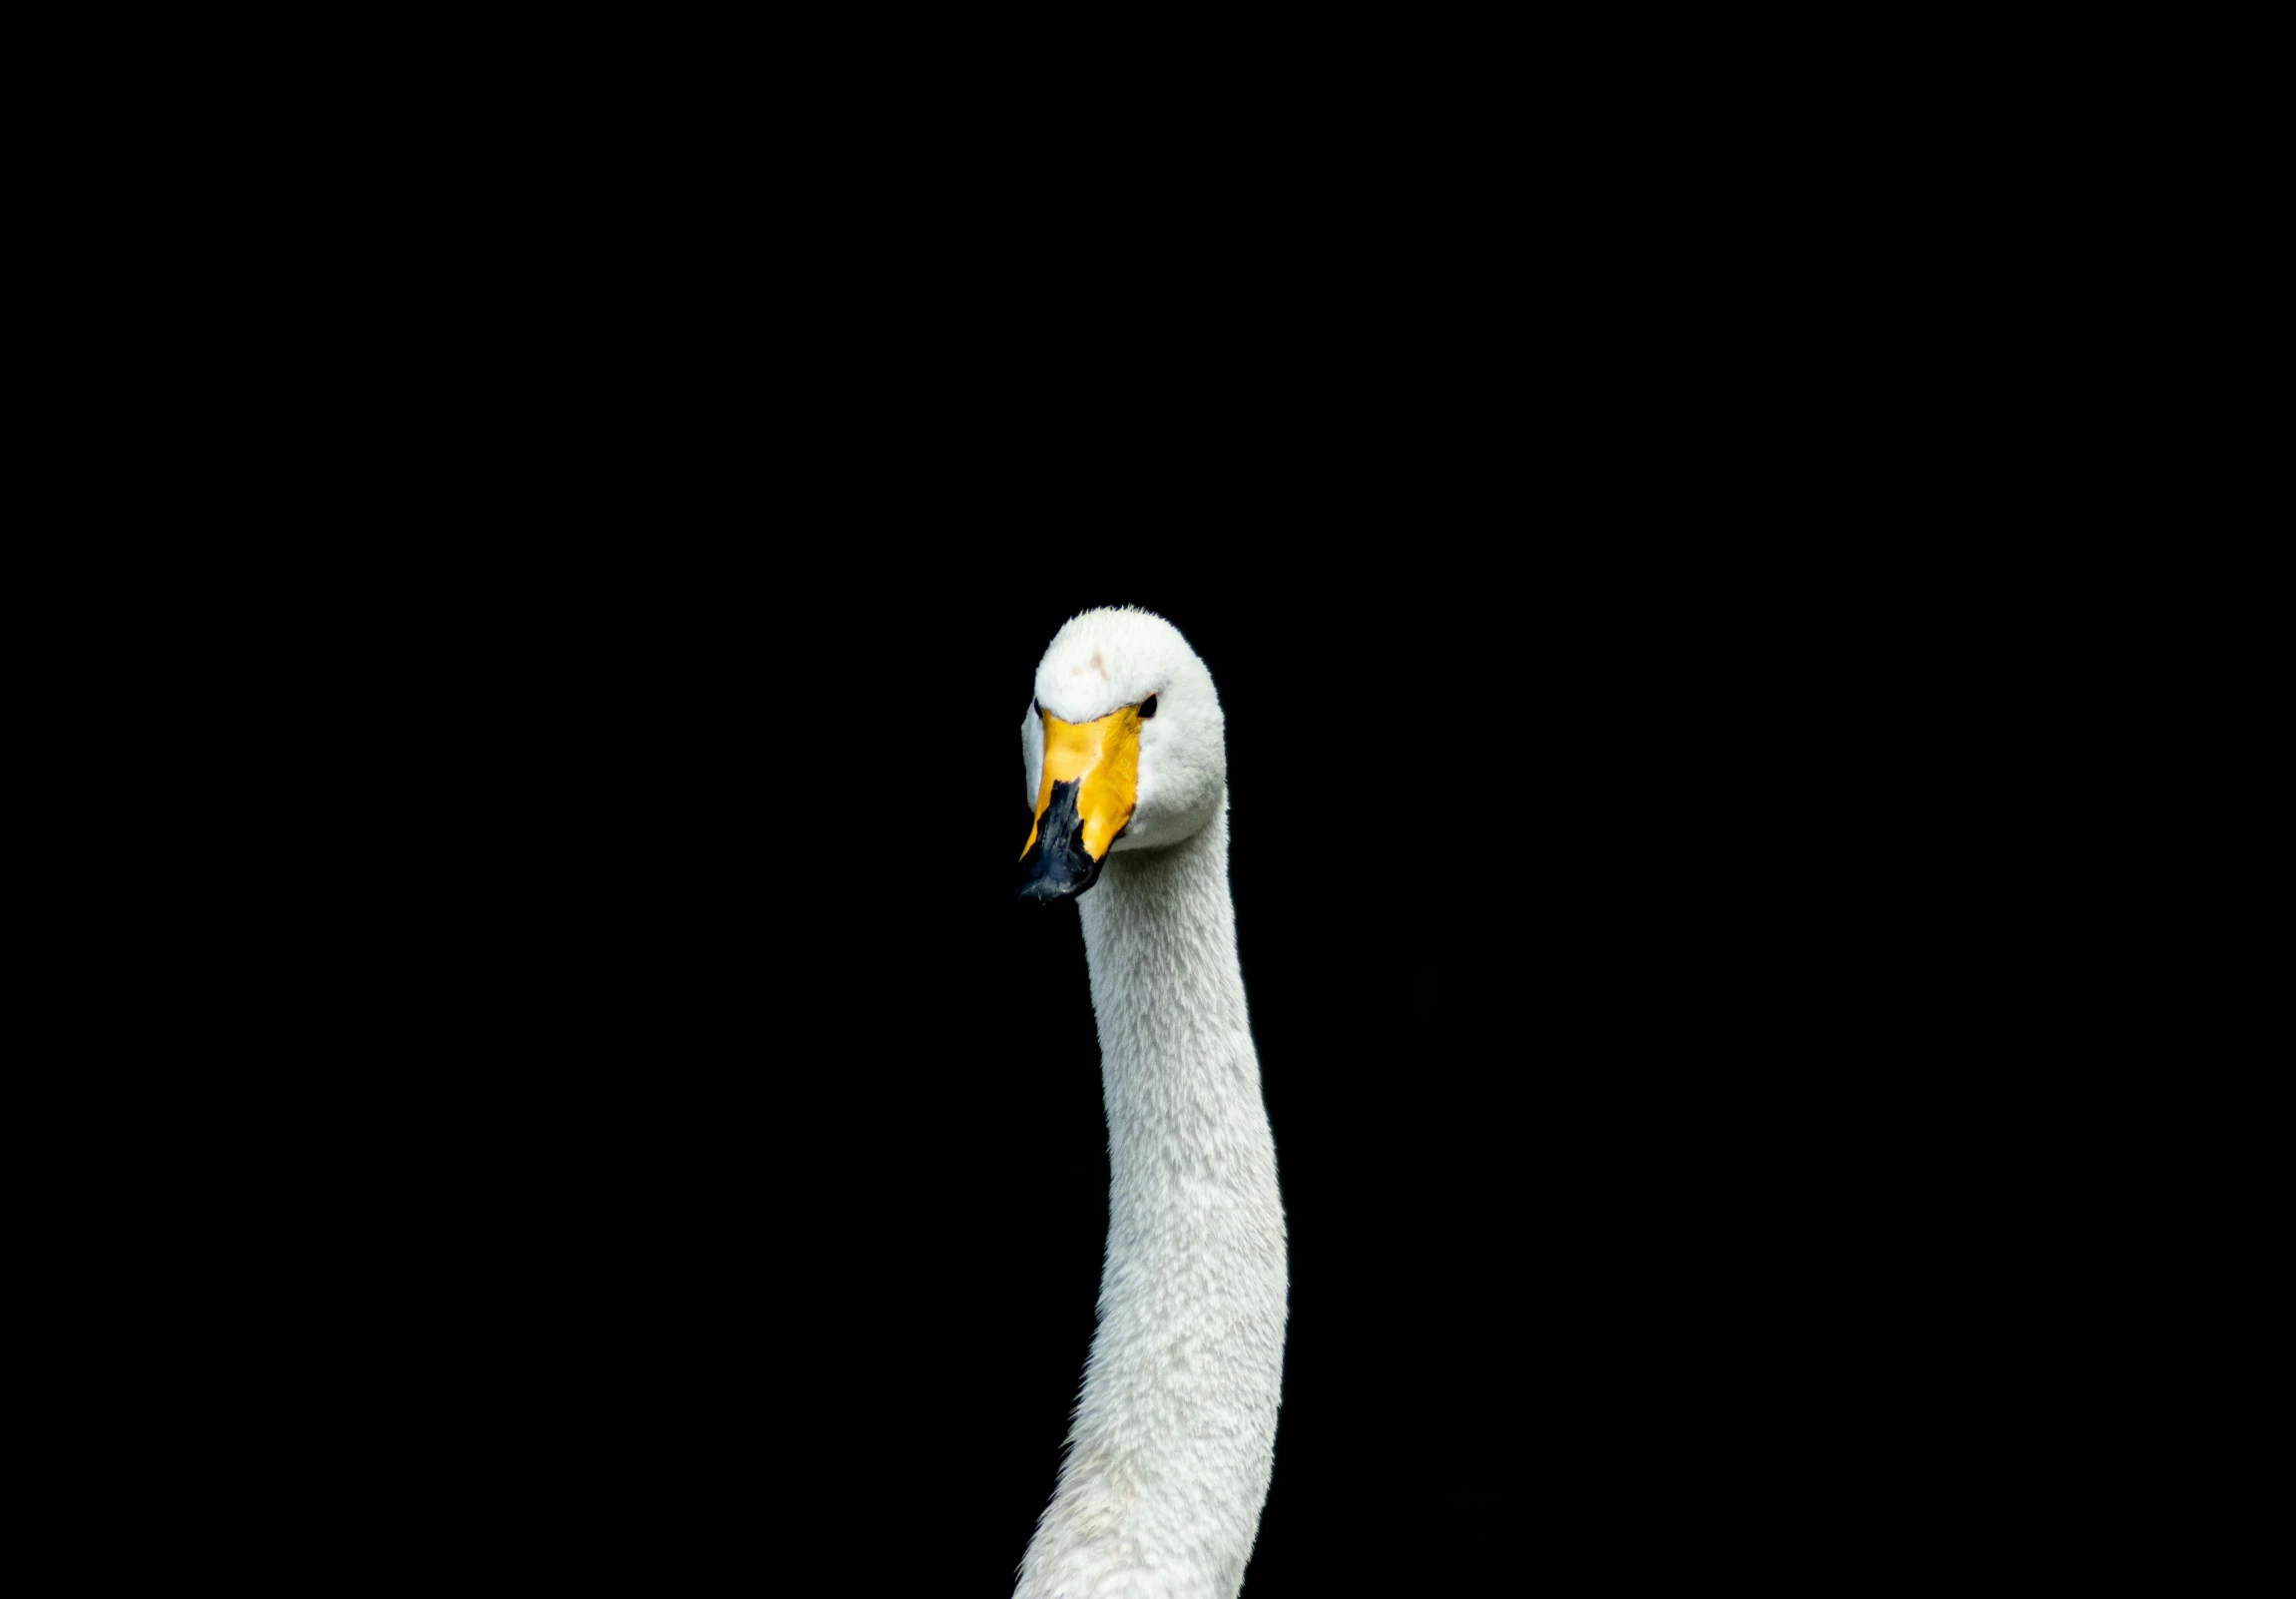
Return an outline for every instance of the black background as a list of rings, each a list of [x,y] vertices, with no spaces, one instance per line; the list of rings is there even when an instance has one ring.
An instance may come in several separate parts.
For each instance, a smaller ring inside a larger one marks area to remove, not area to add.
[[[520,215],[531,163],[480,176],[466,227],[421,220],[373,289],[321,280],[315,333],[255,379],[280,416],[162,481],[171,497],[295,533],[278,549],[196,540],[172,557],[229,602],[181,606],[191,641],[137,689],[182,708],[116,841],[160,846],[192,888],[93,907],[185,979],[110,981],[100,1008],[155,1025],[159,1087],[99,1085],[102,1139],[132,1110],[176,1161],[127,1231],[166,1271],[83,1252],[136,1287],[121,1371],[200,1416],[132,1468],[226,1491],[211,1534],[236,1560],[311,1537],[323,1578],[378,1570],[956,1595],[1001,1595],[1048,1492],[1089,1336],[1105,1209],[1104,1132],[1075,910],[1018,906],[1019,720],[1042,646],[1078,607],[1140,602],[1178,623],[1209,662],[1229,711],[1238,932],[1291,1227],[1286,1402],[1251,1594],[1492,1592],[1526,1574],[1580,1588],[1741,1571],[1857,1582],[2017,1501],[2014,1406],[1971,1426],[1955,1374],[2002,1344],[2001,1316],[1946,1219],[2034,1136],[2006,1130],[1977,1004],[2025,980],[2043,885],[1960,847],[2000,812],[2002,762],[1933,759],[1959,736],[1948,682],[1975,645],[2062,606],[2055,580],[2005,598],[2001,558],[1936,536],[2000,512],[1965,476],[1972,370],[1929,285],[1882,282],[1895,226],[1845,233],[1823,194],[1791,185],[1780,210],[1815,238],[1788,251],[1739,178],[1694,172],[1698,139],[1621,183],[1589,157],[1617,118],[1562,129],[1521,202],[1449,160],[1325,159],[1317,227],[1291,217],[1300,179],[1255,167],[1221,228],[1145,215],[1121,175],[1016,183],[1009,228],[936,130],[893,153],[937,208],[795,155],[782,178],[675,190],[685,156],[622,167],[662,221],[632,226],[577,161],[559,227]],[[1919,1458],[1937,1443],[1998,1464],[1993,1506]],[[1985,1261],[2005,1287],[2049,1251],[2047,1214]],[[343,257],[386,237],[359,190]],[[163,591],[177,572],[147,555],[108,575]],[[2038,695],[2000,726],[2006,748],[2051,715]]]

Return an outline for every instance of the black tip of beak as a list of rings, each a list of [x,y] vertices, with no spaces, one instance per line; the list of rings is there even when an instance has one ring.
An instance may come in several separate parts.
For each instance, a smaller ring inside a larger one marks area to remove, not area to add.
[[[1035,842],[1020,862],[1019,897],[1024,900],[1047,903],[1082,894],[1096,883],[1103,861],[1094,859],[1080,841],[1084,823],[1077,813],[1078,782],[1054,783],[1048,806],[1038,822]]]

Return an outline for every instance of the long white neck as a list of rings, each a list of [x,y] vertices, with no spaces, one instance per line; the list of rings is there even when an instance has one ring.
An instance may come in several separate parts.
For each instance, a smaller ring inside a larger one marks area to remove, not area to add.
[[[1248,1025],[1227,876],[1226,806],[1202,832],[1166,848],[1112,853],[1097,885],[1078,900],[1090,966],[1110,1142],[1110,1221],[1096,1332],[1059,1487],[1023,1559],[1016,1599],[1230,1599],[1239,1591],[1270,1481],[1280,1390],[1287,1290],[1285,1236],[1272,1139]]]

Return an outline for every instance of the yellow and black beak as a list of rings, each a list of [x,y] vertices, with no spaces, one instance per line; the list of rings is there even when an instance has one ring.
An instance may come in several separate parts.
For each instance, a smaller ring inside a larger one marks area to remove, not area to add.
[[[1040,711],[1044,732],[1043,766],[1032,830],[1021,858],[1020,897],[1045,903],[1083,893],[1095,883],[1109,850],[1130,819],[1136,802],[1141,720],[1139,707],[1130,707],[1086,724],[1069,724]]]

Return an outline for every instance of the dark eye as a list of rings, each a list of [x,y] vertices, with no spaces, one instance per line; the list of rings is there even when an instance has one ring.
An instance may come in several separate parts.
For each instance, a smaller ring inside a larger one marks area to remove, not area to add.
[[[1140,719],[1144,721],[1154,717],[1157,710],[1157,697],[1152,694],[1140,705],[1138,714]]]

